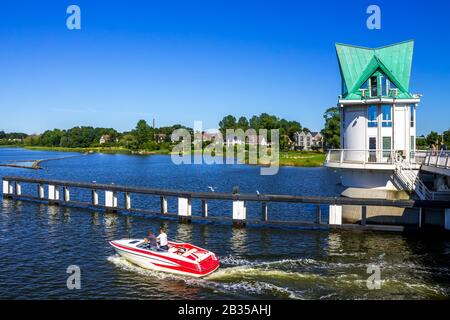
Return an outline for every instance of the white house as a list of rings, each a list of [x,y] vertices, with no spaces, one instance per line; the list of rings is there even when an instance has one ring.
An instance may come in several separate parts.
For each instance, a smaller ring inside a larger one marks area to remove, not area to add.
[[[310,132],[300,131],[302,132],[297,132],[294,134],[295,142],[295,146],[301,148],[299,149],[307,151],[305,150],[321,149],[322,147],[322,142],[323,138],[321,134],[318,132]]]

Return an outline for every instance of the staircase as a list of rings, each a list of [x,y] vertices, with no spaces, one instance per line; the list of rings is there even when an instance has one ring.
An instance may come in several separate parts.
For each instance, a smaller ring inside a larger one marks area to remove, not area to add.
[[[395,168],[394,177],[402,186],[406,191],[411,192],[415,192],[420,200],[434,200],[434,193],[429,190],[421,180],[418,175],[418,171],[414,171],[410,163],[404,160],[402,156],[396,155],[394,163],[395,163]]]

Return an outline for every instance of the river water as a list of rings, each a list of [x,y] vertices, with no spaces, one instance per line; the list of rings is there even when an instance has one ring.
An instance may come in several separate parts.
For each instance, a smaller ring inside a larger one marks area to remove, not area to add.
[[[0,214],[0,298],[41,299],[45,298],[104,299],[110,298],[151,299],[256,299],[264,298],[285,299],[448,299],[450,292],[450,241],[439,236],[429,237],[391,233],[305,230],[292,228],[264,228],[260,227],[234,228],[228,225],[198,223],[182,224],[172,220],[156,218],[142,214],[109,214],[93,210],[51,206],[23,201],[2,200]],[[40,163],[44,170],[35,170],[0,167],[0,176],[12,175],[104,183],[109,183],[208,192],[211,186],[218,192],[230,192],[234,186],[239,186],[241,192],[301,195],[336,196],[343,190],[327,169],[282,167],[276,176],[260,176],[258,167],[243,165],[173,165],[169,156],[139,156],[96,154],[70,157],[77,154],[0,148],[0,163],[61,158]],[[161,224],[166,227],[170,238],[187,241],[215,252],[221,261],[221,269],[204,279],[192,279],[145,270],[131,264],[116,255],[107,240],[129,237],[143,238],[148,229],[156,231]],[[314,219],[314,207],[278,204],[269,206],[269,217],[273,219],[296,220]],[[81,269],[81,289],[69,290],[66,285],[67,267],[75,264]],[[158,209],[160,200],[150,197],[133,198],[133,206]],[[209,205],[210,215],[230,215],[229,203],[213,202]],[[367,289],[370,268],[380,270],[380,289]],[[249,205],[248,216],[258,217],[260,207]],[[79,192],[70,195],[81,200],[88,200],[88,193]],[[176,212],[176,201],[169,199],[169,211]],[[194,214],[198,214],[199,204],[193,203]],[[36,191],[24,188],[24,192],[31,193]],[[325,207],[323,211],[325,221],[327,212]]]

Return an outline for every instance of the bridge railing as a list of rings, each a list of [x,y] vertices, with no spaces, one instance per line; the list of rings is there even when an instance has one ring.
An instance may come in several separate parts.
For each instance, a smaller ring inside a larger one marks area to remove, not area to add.
[[[442,151],[428,151],[426,154],[425,160],[423,164],[428,166],[432,166],[440,168],[449,169],[450,167],[450,151],[444,151],[440,150]]]
[[[383,230],[388,226],[373,226],[366,225],[366,206],[379,206],[409,208],[450,208],[450,201],[398,200],[370,199],[362,199],[339,197],[304,196],[257,194],[204,192],[181,191],[117,185],[67,181],[8,176],[3,178],[3,197],[22,200],[43,201],[53,205],[67,205],[96,207],[111,211],[123,210],[157,214],[157,215],[178,217],[181,221],[190,221],[194,219],[231,220],[233,224],[242,225],[248,223],[267,223],[284,224],[294,226],[348,227],[354,230],[354,225],[342,225],[342,205],[348,205],[362,206],[361,226],[368,228]],[[270,220],[268,203],[287,203],[308,204],[316,206],[316,213],[314,221],[284,221]],[[208,204],[209,200],[223,200],[232,202],[231,211],[231,217],[210,217],[208,213]],[[159,196],[161,205],[157,211],[153,210],[135,208],[132,203],[133,197],[138,196]],[[261,219],[247,219],[247,202],[258,202],[261,206]],[[78,201],[71,196],[71,189],[90,189],[90,202]],[[192,199],[201,200],[201,216],[192,216]],[[178,205],[178,213],[169,213],[167,204],[168,198],[176,198]],[[321,206],[329,205],[329,212],[328,223],[322,223]],[[36,190],[31,194],[24,194],[24,190]],[[118,195],[123,196],[123,201],[118,201]],[[29,184],[27,189],[23,188],[25,184]],[[99,192],[104,193],[99,198]],[[105,202],[100,203],[99,199]]]

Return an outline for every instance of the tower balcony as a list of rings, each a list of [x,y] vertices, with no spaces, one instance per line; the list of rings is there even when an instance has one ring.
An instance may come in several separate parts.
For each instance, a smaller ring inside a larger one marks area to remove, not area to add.
[[[371,149],[369,150],[343,149],[333,149],[328,151],[324,165],[324,166],[332,168],[353,169],[385,170],[395,170],[395,164],[399,157],[402,157],[409,162],[414,169],[419,169],[422,163],[425,161],[426,153],[416,152],[412,152],[408,155],[405,156],[402,151],[394,150]]]

